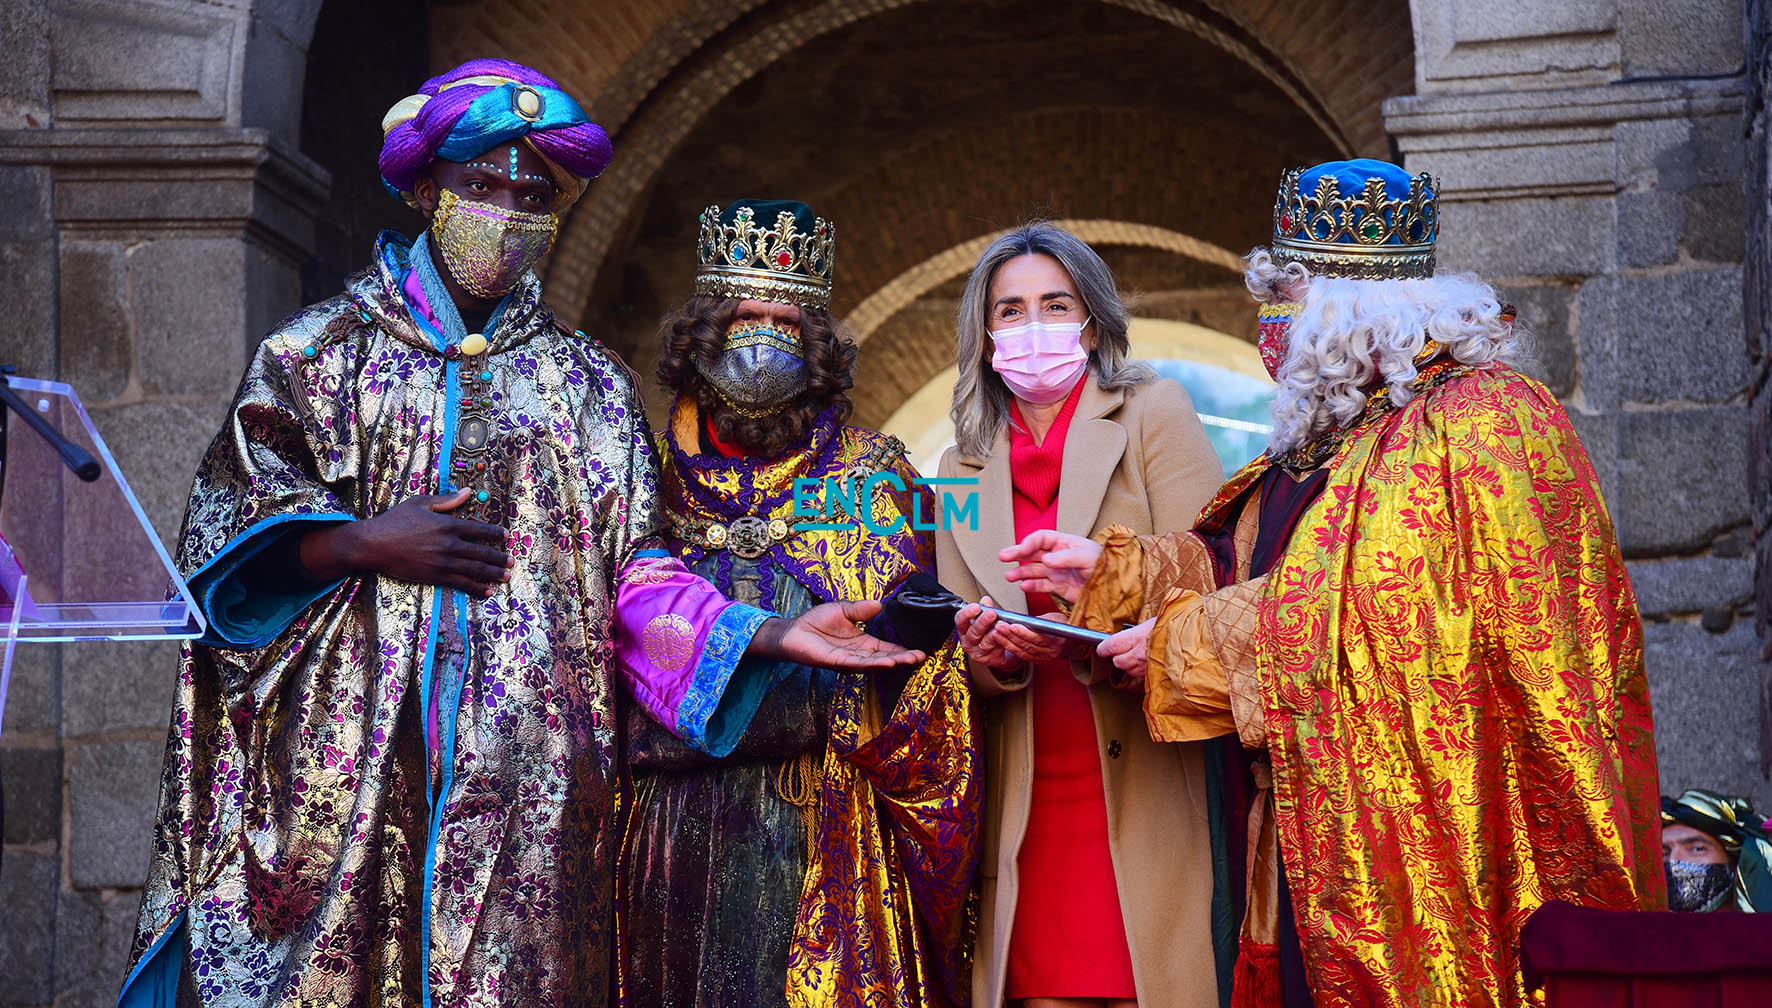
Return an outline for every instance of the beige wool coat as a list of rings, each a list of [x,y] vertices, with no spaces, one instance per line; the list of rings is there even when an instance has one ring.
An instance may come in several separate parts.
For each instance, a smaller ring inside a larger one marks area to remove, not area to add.
[[[1218,1004],[1210,928],[1212,873],[1203,752],[1199,744],[1164,744],[1150,740],[1142,709],[1142,692],[1119,691],[1106,682],[1106,663],[1077,664],[1079,678],[1089,683],[1105,790],[1109,842],[1141,1008],[1205,1008]],[[1105,391],[1090,377],[1066,434],[1057,507],[1059,531],[1090,536],[1117,522],[1141,534],[1189,528],[1221,483],[1224,473],[1183,388],[1163,378],[1125,391]],[[1032,784],[1033,738],[1028,684],[1006,684],[980,665],[973,676],[986,738],[986,812],[980,924],[974,959],[973,991],[976,1008],[1001,1006],[1018,889],[1018,853],[1028,820]],[[988,458],[971,457],[952,446],[940,461],[940,476],[978,478],[977,530],[961,526],[937,532],[937,569],[942,584],[972,602],[987,594],[1005,608],[1026,611],[1024,593],[1007,583],[997,552],[1015,541],[1007,431],[1000,432]]]

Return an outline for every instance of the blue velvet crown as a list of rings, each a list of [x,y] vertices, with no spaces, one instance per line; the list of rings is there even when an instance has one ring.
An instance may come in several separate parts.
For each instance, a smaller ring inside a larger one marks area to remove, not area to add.
[[[1434,273],[1434,244],[1438,233],[1437,184],[1428,174],[1413,176],[1394,164],[1370,159],[1355,159],[1290,170],[1282,177],[1273,212],[1274,236],[1271,253],[1277,263],[1300,262],[1315,275],[1363,279],[1429,278]]]

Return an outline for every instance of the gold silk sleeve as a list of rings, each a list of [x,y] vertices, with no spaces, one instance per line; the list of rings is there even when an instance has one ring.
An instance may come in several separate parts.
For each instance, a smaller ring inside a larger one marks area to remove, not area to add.
[[[1141,538],[1124,525],[1112,524],[1094,538],[1103,548],[1089,579],[1068,613],[1070,624],[1107,633],[1116,633],[1143,608],[1144,562]]]
[[[1213,591],[1215,583],[1211,560],[1204,542],[1190,532],[1138,535],[1122,524],[1111,525],[1095,538],[1104,547],[1090,578],[1070,612],[1071,624],[1109,633],[1119,632],[1127,624],[1143,622],[1156,616],[1167,593],[1173,589],[1188,589],[1202,593]]]
[[[1210,553],[1204,541],[1191,532],[1139,536],[1144,562],[1143,578],[1144,582],[1142,605],[1136,621],[1141,622],[1155,618],[1159,613],[1170,590],[1185,590],[1203,594],[1211,593],[1218,587]]]
[[[1145,692],[1146,720],[1154,740],[1178,742],[1204,740],[1235,732],[1247,748],[1265,748],[1264,716],[1253,643],[1257,622],[1257,602],[1265,583],[1264,578],[1234,584],[1204,595],[1190,588],[1172,589],[1165,595],[1149,639]]]

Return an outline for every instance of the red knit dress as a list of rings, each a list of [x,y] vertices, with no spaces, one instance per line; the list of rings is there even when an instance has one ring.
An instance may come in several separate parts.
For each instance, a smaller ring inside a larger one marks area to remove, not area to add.
[[[1076,679],[1067,661],[1037,663],[1032,672],[1031,697],[1034,749],[1030,816],[1018,856],[1019,882],[1010,942],[1006,990],[1007,998],[1054,997],[1135,998],[1134,981],[1108,840],[1104,787],[1097,736],[1088,689]],[[1019,409],[1011,405],[1010,456],[1016,541],[1038,530],[1056,528],[1058,495],[1065,438],[1080,395],[1082,381],[1077,382],[1041,444],[1035,444]],[[1046,594],[1028,593],[1028,612],[1039,615],[1057,608]],[[1088,529],[1063,530],[1085,534]]]

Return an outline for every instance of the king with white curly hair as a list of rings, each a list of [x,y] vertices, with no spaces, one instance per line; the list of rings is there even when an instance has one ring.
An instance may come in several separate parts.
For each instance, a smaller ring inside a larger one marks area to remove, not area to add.
[[[1212,830],[1233,851],[1246,843],[1247,874],[1216,893],[1223,919],[1241,919],[1235,964],[1221,980],[1237,1005],[1525,1005],[1517,948],[1525,918],[1549,899],[1613,909],[1660,909],[1666,898],[1657,845],[1657,776],[1639,614],[1595,473],[1558,400],[1516,369],[1527,349],[1492,287],[1473,276],[1434,275],[1439,206],[1434,181],[1381,161],[1353,160],[1287,172],[1275,201],[1273,244],[1250,254],[1245,282],[1260,305],[1258,349],[1277,383],[1269,450],[1229,480],[1191,531],[1145,536],[1110,528],[1096,542],[1044,531],[1003,552],[1011,581],[1072,601],[1071,622],[1116,633],[1099,648],[1124,688],[1141,691],[1152,736],[1163,741],[1219,740],[1224,774]]]

